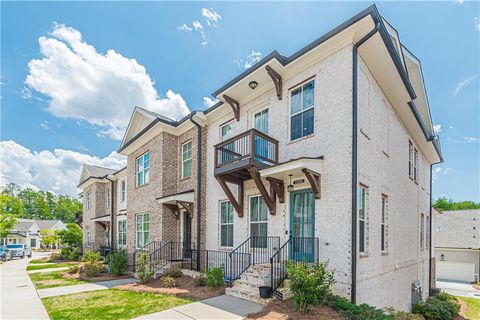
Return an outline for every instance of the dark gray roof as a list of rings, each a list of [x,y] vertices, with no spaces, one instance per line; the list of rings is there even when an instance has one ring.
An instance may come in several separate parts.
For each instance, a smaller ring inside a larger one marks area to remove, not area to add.
[[[35,221],[30,219],[18,219],[16,224],[12,232],[26,232],[31,228],[34,223],[35,225]]]
[[[85,167],[88,171],[91,177],[102,177],[109,174],[113,174],[116,170],[99,166],[89,165],[85,165]]]
[[[436,248],[465,248],[480,249],[480,209],[476,209],[474,210],[444,211],[435,216],[434,233],[434,244]]]
[[[53,227],[53,226],[59,222],[61,222],[61,220],[34,220],[37,224],[40,229],[49,229]]]

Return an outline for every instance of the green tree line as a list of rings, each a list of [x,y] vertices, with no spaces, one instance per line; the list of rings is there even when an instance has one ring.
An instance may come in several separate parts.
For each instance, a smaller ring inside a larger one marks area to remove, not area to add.
[[[446,211],[463,210],[476,209],[480,209],[480,203],[479,203],[472,201],[454,201],[450,199],[444,198],[446,197],[441,197],[434,201],[433,206],[436,209],[440,211]]]

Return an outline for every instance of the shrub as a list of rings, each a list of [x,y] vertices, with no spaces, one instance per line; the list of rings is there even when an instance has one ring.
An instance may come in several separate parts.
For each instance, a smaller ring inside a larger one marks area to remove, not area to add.
[[[202,287],[207,285],[207,279],[206,277],[203,273],[199,275],[195,277],[194,276],[193,282],[194,286],[198,287]]]
[[[182,271],[178,268],[170,268],[170,269],[164,272],[164,276],[166,276],[174,278],[178,278],[182,276],[183,275]]]
[[[392,308],[387,308],[386,311],[388,314],[392,316],[394,320],[425,320],[425,319],[422,315],[410,313],[409,312],[397,311]]]
[[[86,262],[92,262],[99,261],[101,260],[101,256],[99,252],[96,252],[92,250],[88,250],[84,253],[83,260]]]
[[[222,286],[224,283],[224,271],[223,267],[215,267],[217,268],[212,268],[208,269],[205,271],[206,275],[206,286],[216,288]]]
[[[337,296],[329,295],[328,302],[332,309],[339,311],[345,319],[356,320],[362,320],[366,319],[373,320],[390,320],[394,319],[393,316],[387,314],[382,310],[366,304],[357,305],[353,304],[345,298]]]
[[[290,289],[293,295],[293,302],[296,308],[304,312],[307,312],[310,305],[319,304],[324,304],[331,293],[331,286],[335,281],[333,276],[333,272],[327,271],[328,262],[323,262],[310,264],[302,263],[296,263],[293,261],[288,262],[287,272],[290,285]]]
[[[176,282],[175,278],[174,278],[170,276],[164,276],[162,279],[162,286],[166,288],[171,288],[176,286]]]
[[[107,257],[107,262],[109,267],[109,271],[110,273],[118,276],[123,275],[126,273],[128,268],[128,264],[127,255],[125,250],[119,250],[109,254]]]
[[[154,273],[152,272],[150,264],[149,255],[147,251],[143,251],[138,254],[137,260],[136,262],[137,266],[136,273],[137,271],[137,276],[141,282],[142,283],[144,284],[149,282],[152,278]]]
[[[413,313],[422,315],[426,320],[450,320],[459,314],[460,306],[457,301],[456,298],[446,293],[441,293],[437,295],[429,298],[425,301],[414,305],[412,311]]]
[[[70,274],[74,274],[79,272],[80,270],[80,266],[78,265],[73,265],[68,268],[68,273]]]
[[[99,261],[86,261],[83,267],[83,269],[88,278],[94,277],[104,272],[105,272],[105,265],[104,265]]]
[[[48,261],[51,262],[58,260],[62,260],[62,254],[60,253],[54,253],[49,257]]]
[[[54,260],[72,260],[77,261],[80,259],[81,253],[79,248],[75,247],[65,247],[61,249],[60,254],[59,256],[55,256],[56,259]],[[53,256],[52,254],[52,258],[53,260]]]

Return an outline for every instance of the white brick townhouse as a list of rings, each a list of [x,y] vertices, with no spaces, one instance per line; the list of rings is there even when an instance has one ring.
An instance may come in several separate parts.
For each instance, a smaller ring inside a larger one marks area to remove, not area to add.
[[[198,171],[196,185],[192,184],[193,192],[205,195],[192,217],[203,221],[195,252],[186,253],[185,258],[196,259],[201,267],[224,265],[226,279],[233,283],[226,293],[252,300],[258,300],[258,286],[265,282],[275,291],[286,276],[286,261],[291,260],[303,261],[328,260],[335,271],[335,291],[357,303],[367,303],[381,307],[391,306],[401,310],[409,310],[414,296],[421,293],[426,298],[430,288],[431,228],[431,165],[442,161],[439,142],[434,133],[420,62],[400,41],[397,31],[381,17],[375,6],[371,6],[290,56],[284,56],[275,51],[213,93],[219,102],[209,109],[195,113],[203,128],[201,157],[197,156]],[[182,119],[168,129],[146,122],[141,133],[151,139],[181,127]],[[161,230],[169,228],[171,223],[165,217],[154,226],[160,242],[164,241]],[[171,190],[171,205],[180,204],[181,193]],[[129,156],[127,171],[135,175],[135,160]],[[138,230],[127,229],[127,239],[133,243]],[[167,195],[151,194],[161,207]],[[164,174],[158,179],[173,179]],[[424,289],[412,292],[413,287]]]

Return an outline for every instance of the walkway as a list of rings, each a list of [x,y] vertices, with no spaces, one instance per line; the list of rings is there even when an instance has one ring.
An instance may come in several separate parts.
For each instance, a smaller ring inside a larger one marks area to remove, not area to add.
[[[64,286],[44,289],[39,289],[38,294],[41,298],[71,294],[92,291],[105,290],[120,285],[138,282],[138,279],[128,278],[126,279],[122,279],[91,283],[80,284],[68,286]]]
[[[173,319],[180,320],[239,320],[243,319],[245,315],[261,311],[263,307],[262,305],[227,295],[220,296],[177,307],[160,312],[142,316],[134,319],[135,320],[171,320]]]
[[[480,290],[476,290],[473,286],[472,284],[467,283],[444,281],[438,281],[437,279],[437,288],[439,288],[443,291],[452,295],[466,297],[475,298],[480,299]]]
[[[3,320],[20,319],[32,319],[39,320],[50,319],[26,271],[26,266],[31,259],[24,259],[16,259],[5,263],[0,266],[1,290],[0,318]],[[38,258],[38,254],[34,253],[35,258]]]

